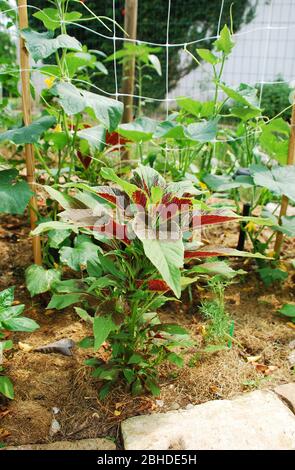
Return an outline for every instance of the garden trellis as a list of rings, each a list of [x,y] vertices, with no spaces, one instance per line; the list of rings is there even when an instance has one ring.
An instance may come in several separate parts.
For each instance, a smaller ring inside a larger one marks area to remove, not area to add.
[[[216,31],[213,35],[192,41],[180,43],[170,42],[170,31],[171,9],[174,0],[167,0],[167,8],[166,29],[163,33],[163,40],[156,42],[149,41],[144,38],[126,37],[116,23],[116,1],[112,0],[113,22],[111,29],[110,34],[104,34],[78,21],[73,22],[69,21],[65,21],[66,24],[75,26],[82,29],[88,33],[94,35],[98,38],[111,41],[113,45],[114,54],[116,54],[118,47],[118,43],[142,44],[153,47],[161,47],[165,49],[166,62],[163,75],[165,82],[165,96],[158,98],[140,95],[136,92],[132,93],[125,92],[124,87],[121,89],[118,79],[117,68],[117,62],[114,57],[114,88],[113,92],[108,92],[91,83],[92,88],[105,95],[119,99],[135,99],[146,100],[157,103],[165,109],[166,117],[168,119],[170,107],[176,102],[175,98],[171,96],[171,92],[169,88],[169,55],[171,48],[178,47],[199,46],[205,41],[214,41],[219,37],[222,18],[224,11],[224,0],[221,0],[219,6],[220,10],[218,23],[216,26]],[[265,32],[265,51],[263,60],[261,80],[259,81],[260,91],[260,101],[263,94],[263,89],[265,84],[277,84],[277,81],[273,81],[265,80],[265,70],[267,58],[269,51],[269,43],[272,32],[276,30],[288,29],[288,25],[287,27],[272,25],[272,8],[273,0],[271,0],[269,14],[266,25],[259,28]],[[34,68],[24,66],[22,62],[18,70],[27,81],[30,73]],[[26,7],[26,2],[20,1],[19,3],[20,11],[28,9],[35,11],[42,11],[38,7],[28,4]],[[294,153],[292,145],[290,145],[288,164],[294,163]],[[234,33],[233,37],[246,34],[250,35],[257,28],[251,29],[250,27],[247,31]],[[31,213],[32,224],[34,224],[35,216],[35,210],[32,208]],[[86,2],[85,7],[95,20],[95,16],[88,7]],[[230,140],[245,140],[244,135]],[[167,155],[170,149],[166,142],[165,149]],[[27,148],[27,154],[30,154],[31,143]],[[28,166],[28,178],[31,178],[30,169]],[[32,162],[33,153],[28,160]],[[39,263],[37,254],[34,259]],[[30,106],[27,100],[23,100],[27,102],[27,107]],[[285,200],[283,206],[287,205]],[[101,21],[96,17],[97,22]],[[285,210],[282,209],[282,216]],[[220,141],[216,139],[216,144]],[[25,99],[26,94],[22,95]],[[39,242],[36,239],[35,244]],[[26,110],[30,113],[30,109]]]

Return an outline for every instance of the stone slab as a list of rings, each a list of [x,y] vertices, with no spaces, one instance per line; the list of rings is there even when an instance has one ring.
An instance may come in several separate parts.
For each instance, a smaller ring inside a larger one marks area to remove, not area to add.
[[[191,409],[135,417],[125,420],[122,424],[122,432],[125,450],[163,450],[172,449],[195,450],[252,450],[295,449],[295,415],[274,392],[264,390],[248,393],[232,400],[225,400],[211,401],[195,406]]]
[[[290,384],[285,384],[277,386],[274,390],[274,392],[284,399],[292,409],[292,410],[295,414],[295,383],[288,383]]]

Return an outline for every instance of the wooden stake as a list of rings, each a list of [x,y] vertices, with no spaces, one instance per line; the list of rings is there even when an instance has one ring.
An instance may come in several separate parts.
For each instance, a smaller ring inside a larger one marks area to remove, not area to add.
[[[291,126],[290,138],[289,143],[288,154],[287,165],[295,165],[295,102],[294,100],[292,109]],[[281,249],[284,237],[282,232],[278,232],[276,238],[274,249],[277,258],[280,256]],[[289,202],[287,196],[283,195],[282,198],[280,211],[279,218],[279,223],[281,225],[282,217],[286,215]]]
[[[123,96],[124,112],[122,121],[125,123],[131,122],[133,119],[133,101],[135,78],[135,56],[129,59],[124,61],[123,72],[123,76],[122,91],[123,95],[129,95],[127,96]],[[129,39],[136,39],[137,35],[137,26],[138,4],[138,0],[125,0],[125,14],[124,29],[127,34]]]
[[[24,39],[20,36],[20,60],[21,76],[23,121],[25,126],[28,126],[31,122],[31,105],[30,82],[30,73],[29,71],[30,67],[29,54],[26,48]],[[31,188],[34,193],[36,189],[34,175],[35,171],[34,150],[32,144],[25,144],[25,152],[27,175],[27,180]],[[28,21],[27,0],[18,0],[19,24],[19,29],[21,30],[28,27]],[[39,235],[32,238],[34,263],[40,265],[42,264],[41,244]],[[31,227],[33,230],[36,226],[38,209],[36,196],[35,195],[30,200],[29,210]]]

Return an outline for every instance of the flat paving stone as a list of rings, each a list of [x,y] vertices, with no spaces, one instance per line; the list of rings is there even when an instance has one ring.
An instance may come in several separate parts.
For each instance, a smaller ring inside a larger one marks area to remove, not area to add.
[[[74,441],[57,441],[52,443],[44,444],[32,444],[17,446],[9,446],[4,450],[116,450],[116,446],[111,440],[102,438],[98,438],[94,439],[86,439]]]
[[[125,450],[163,450],[172,449],[195,450],[236,450],[241,449],[250,450],[295,449],[295,415],[274,392],[265,390],[252,392],[231,400],[224,400],[212,401],[197,405],[191,409],[133,417],[128,419],[122,423],[122,432]]]
[[[292,410],[295,414],[295,383],[288,383],[290,384],[285,384],[277,386],[274,390],[274,392],[284,399],[289,405],[292,409]]]

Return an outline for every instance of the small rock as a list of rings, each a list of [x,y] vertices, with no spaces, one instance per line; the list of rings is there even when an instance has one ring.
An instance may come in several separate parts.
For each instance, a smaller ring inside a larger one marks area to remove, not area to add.
[[[60,409],[57,407],[53,407],[52,410],[53,414],[56,415],[60,412]]]
[[[295,339],[291,341],[288,345],[289,348],[293,350],[294,348],[295,350]]]
[[[162,400],[156,400],[156,403],[157,407],[161,407],[160,408],[164,406],[164,401]]]
[[[26,343],[20,342],[18,342],[18,345],[19,349],[25,352],[29,352],[33,350],[33,346],[30,345]]]
[[[61,429],[61,427],[58,421],[54,418],[53,418],[50,429],[49,433],[51,437],[58,433]]]
[[[170,407],[171,410],[176,410],[180,409],[180,405],[177,403],[173,403]]]

